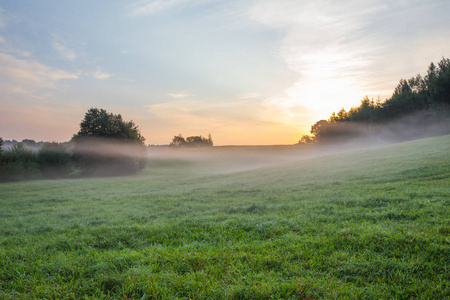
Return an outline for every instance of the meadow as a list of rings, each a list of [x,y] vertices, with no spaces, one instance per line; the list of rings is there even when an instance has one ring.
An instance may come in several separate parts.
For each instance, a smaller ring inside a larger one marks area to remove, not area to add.
[[[25,181],[0,184],[0,299],[318,299],[322,298],[407,299],[450,299],[450,135],[361,150],[314,155],[316,148],[299,151],[288,147],[254,148],[215,148],[206,153],[184,155],[180,152],[152,155],[146,168],[140,175],[121,177]]]

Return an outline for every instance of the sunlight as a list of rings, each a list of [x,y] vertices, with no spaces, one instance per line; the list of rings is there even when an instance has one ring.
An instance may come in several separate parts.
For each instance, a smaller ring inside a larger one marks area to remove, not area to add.
[[[359,104],[359,100],[362,99],[365,94],[363,86],[361,71],[368,63],[366,60],[362,59],[357,51],[345,51],[336,47],[332,47],[321,51],[304,54],[290,60],[290,67],[300,75],[297,81],[289,88],[285,92],[293,105],[300,105],[314,111],[319,118],[327,118],[333,111],[337,111],[344,107],[348,109]]]

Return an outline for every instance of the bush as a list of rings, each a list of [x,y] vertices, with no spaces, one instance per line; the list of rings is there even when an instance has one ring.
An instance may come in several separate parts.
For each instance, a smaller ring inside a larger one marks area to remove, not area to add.
[[[69,175],[73,170],[73,166],[71,156],[64,145],[57,143],[54,142],[50,143],[45,143],[39,151],[37,155],[37,163],[39,164],[40,170],[43,176],[49,178],[65,177]]]
[[[9,151],[5,151],[0,154],[0,181],[2,181],[32,179],[38,178],[40,175],[38,164],[36,163],[34,154],[29,150],[25,149],[22,143],[16,143]]]
[[[83,139],[78,139],[76,145],[73,150],[73,157],[75,165],[82,170],[82,175],[93,176],[116,176],[136,173],[144,168],[146,163],[146,147],[142,144],[131,141],[122,141],[109,139],[95,138],[85,138]]]

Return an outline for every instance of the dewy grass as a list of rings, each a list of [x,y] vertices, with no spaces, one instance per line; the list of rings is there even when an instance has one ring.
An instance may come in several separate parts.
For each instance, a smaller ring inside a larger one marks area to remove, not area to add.
[[[138,176],[90,179],[47,181],[34,181],[0,184],[0,299],[282,299],[353,298],[450,299],[450,179],[450,135],[369,150],[333,155],[276,166],[225,174],[209,174],[195,171],[198,166],[205,170],[210,162],[188,162],[180,160],[152,161],[144,173]]]

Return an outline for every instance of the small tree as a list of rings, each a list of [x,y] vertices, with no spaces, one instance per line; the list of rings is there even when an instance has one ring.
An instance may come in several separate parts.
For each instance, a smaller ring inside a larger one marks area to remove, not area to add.
[[[211,134],[210,135],[209,133],[207,138],[200,135],[201,136],[191,136],[184,139],[180,133],[178,136],[174,136],[171,143],[170,144],[171,147],[212,147],[213,145]]]
[[[0,137],[0,156],[3,150],[2,148],[4,144],[4,140]]]
[[[73,140],[76,141],[87,137],[106,138],[132,142],[138,144],[144,145],[145,139],[141,134],[137,126],[133,121],[125,122],[120,114],[116,115],[109,113],[103,109],[91,108],[88,111],[80,124],[80,129],[78,133],[74,135]]]
[[[170,144],[171,147],[184,147],[182,146],[186,145],[186,141],[182,136],[181,134],[178,135],[173,137],[172,142]]]
[[[72,140],[75,145],[73,152],[76,165],[87,175],[118,175],[134,173],[144,168],[146,161],[146,149],[144,144],[145,138],[141,135],[140,131],[133,121],[125,122],[120,114],[117,115],[110,113],[103,109],[90,108],[81,123],[79,132],[73,136]]]
[[[303,136],[299,141],[298,143],[301,144],[311,144],[315,142],[314,137],[313,137],[309,135],[303,135]]]

